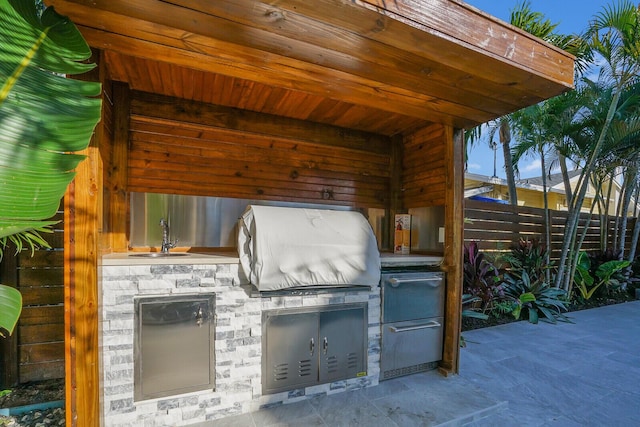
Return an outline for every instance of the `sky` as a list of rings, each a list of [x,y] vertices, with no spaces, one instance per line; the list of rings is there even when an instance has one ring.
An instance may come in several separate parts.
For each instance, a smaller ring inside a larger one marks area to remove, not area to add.
[[[529,0],[531,10],[543,13],[551,22],[559,24],[556,31],[564,34],[581,33],[587,26],[592,17],[603,10],[606,5],[613,4],[619,0]],[[469,153],[468,172],[490,176],[494,174],[494,153],[488,146],[487,141],[479,141]],[[508,22],[511,10],[523,0],[464,0],[469,4],[502,20]],[[520,178],[536,177],[541,175],[540,162],[538,158],[529,157],[522,160],[519,164]],[[505,178],[502,149],[499,145],[496,157],[496,175],[501,178]]]

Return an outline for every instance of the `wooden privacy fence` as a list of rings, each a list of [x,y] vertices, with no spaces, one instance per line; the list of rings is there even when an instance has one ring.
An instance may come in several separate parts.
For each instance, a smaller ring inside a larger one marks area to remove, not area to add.
[[[41,235],[51,246],[51,250],[36,250],[32,258],[28,249],[15,256],[12,248],[6,248],[4,257],[0,267],[0,283],[18,288],[23,295],[23,309],[16,329],[9,339],[0,339],[0,387],[8,387],[18,383],[64,377],[64,338],[63,233],[62,221],[51,234],[45,233]],[[63,220],[63,212],[59,211],[53,220]]]
[[[479,241],[479,247],[481,251],[496,253],[508,251],[512,245],[518,242],[519,238],[535,238],[545,242],[544,209],[528,207],[507,205],[469,200],[465,201],[465,224],[464,237],[465,243],[472,241]],[[587,251],[600,250],[601,227],[602,227],[600,216],[581,213],[578,233],[582,233],[588,221],[587,234],[581,249]],[[564,211],[550,210],[551,234],[551,259],[559,259],[564,237],[564,231],[568,213]],[[612,240],[615,223],[615,217],[610,217],[609,223],[603,225],[609,229],[609,237],[606,247],[612,247]],[[632,232],[635,222],[635,218],[629,218],[627,229],[626,250],[628,252]]]

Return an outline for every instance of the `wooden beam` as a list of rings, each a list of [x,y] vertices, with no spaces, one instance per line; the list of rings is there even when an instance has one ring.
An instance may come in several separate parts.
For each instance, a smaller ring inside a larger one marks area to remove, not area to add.
[[[462,302],[464,218],[464,138],[463,131],[445,127],[446,159],[445,230],[444,266],[446,273],[447,288],[446,293],[443,359],[439,369],[445,374],[456,374],[459,370],[459,362]]]
[[[301,140],[317,144],[323,147],[328,145],[355,150],[361,150],[387,156],[389,152],[389,138],[380,135],[306,121],[259,113],[227,107],[189,101],[170,97],[134,92],[131,107],[132,120],[141,121],[148,121],[152,118],[169,122],[175,126],[179,121],[182,127],[191,128],[200,125],[200,130],[203,134],[207,129],[218,128],[285,138],[289,140]]]

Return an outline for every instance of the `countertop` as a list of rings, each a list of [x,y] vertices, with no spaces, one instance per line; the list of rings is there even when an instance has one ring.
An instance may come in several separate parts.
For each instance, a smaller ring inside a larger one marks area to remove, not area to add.
[[[205,254],[197,253],[180,253],[185,255],[176,255],[160,257],[152,257],[138,256],[143,252],[131,252],[127,253],[120,253],[104,255],[102,258],[102,266],[133,265],[197,265],[220,264],[236,264],[240,262],[237,253],[209,253]]]
[[[234,252],[224,253],[187,253],[181,256],[150,257],[140,256],[141,252],[131,252],[127,253],[119,253],[104,255],[102,258],[102,265],[106,266],[129,265],[164,265],[166,264],[177,265],[194,264],[192,265],[215,264],[235,264],[239,263],[239,259],[238,254]],[[439,265],[442,261],[442,256],[419,255],[415,254],[403,255],[390,253],[380,253],[381,267],[412,266],[422,266],[426,265],[431,266]]]
[[[406,255],[390,253],[380,253],[381,267],[399,267],[428,266],[437,266],[441,264],[443,260],[442,256],[411,254]]]

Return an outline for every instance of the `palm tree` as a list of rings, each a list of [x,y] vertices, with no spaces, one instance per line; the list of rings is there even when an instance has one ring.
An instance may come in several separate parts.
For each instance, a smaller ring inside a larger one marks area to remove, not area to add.
[[[600,77],[610,90],[611,96],[606,98],[607,104],[600,103],[606,110],[604,121],[595,130],[589,152],[583,168],[583,175],[576,189],[574,199],[567,220],[556,285],[562,285],[564,289],[570,291],[575,263],[567,265],[570,253],[575,253],[577,248],[575,238],[578,222],[578,218],[588,186],[588,178],[595,169],[606,143],[611,143],[611,127],[617,114],[621,114],[629,106],[620,103],[621,96],[633,83],[640,71],[640,11],[630,1],[622,1],[616,5],[607,6],[594,18],[584,36],[592,51],[601,56],[604,61]],[[568,274],[564,274],[569,266]]]
[[[84,63],[91,55],[91,51],[78,30],[67,18],[57,14],[51,6],[40,12],[34,0],[0,0],[0,180],[3,190],[0,194],[0,257],[8,241],[14,242],[19,250],[24,244],[32,248],[36,245],[48,246],[38,233],[55,223],[46,220],[54,215],[69,183],[74,177],[74,169],[84,157],[74,153],[87,147],[100,116],[101,102],[96,96],[100,94],[100,84],[65,78],[65,75],[83,74],[96,66]],[[21,299],[14,289],[0,285],[0,327],[12,332],[20,312]]]
[[[528,1],[523,1],[512,10],[510,16],[510,24],[522,29],[535,36],[572,53],[577,56],[576,69],[579,73],[584,70],[586,62],[586,52],[585,45],[579,37],[571,35],[564,35],[553,33],[558,25],[545,18],[542,13],[532,11]],[[488,140],[492,143],[497,132],[503,149],[504,165],[508,187],[510,203],[515,206],[517,202],[517,192],[515,180],[517,169],[517,162],[514,162],[511,151],[512,129],[521,116],[515,114],[508,114],[486,124],[489,131]],[[482,126],[472,129],[467,140],[470,144],[481,137]]]

